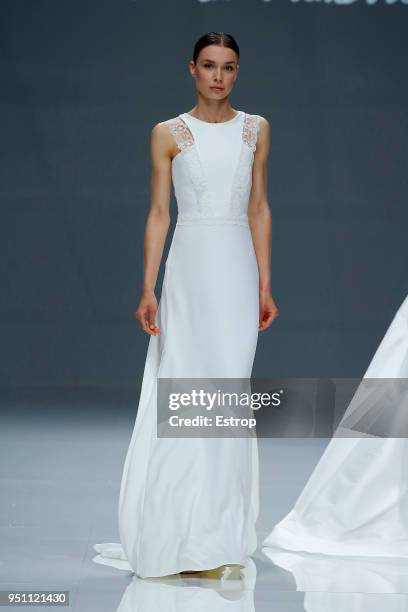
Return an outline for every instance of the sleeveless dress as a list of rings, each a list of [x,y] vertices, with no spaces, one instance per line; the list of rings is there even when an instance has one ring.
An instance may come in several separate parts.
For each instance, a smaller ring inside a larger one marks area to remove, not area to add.
[[[314,470],[290,512],[274,526],[262,543],[264,553],[273,561],[279,563],[279,554],[272,551],[276,547],[294,551],[356,557],[408,558],[408,442],[404,434],[407,422],[406,413],[408,366],[408,295],[395,314],[364,375],[364,379],[386,379],[381,383],[386,393],[390,392],[389,379],[394,379],[395,390],[402,387],[403,393],[389,396],[396,399],[384,405],[382,417],[388,431],[380,437],[374,433],[377,420],[377,404],[368,401],[365,413],[361,415],[361,404],[352,402],[342,419],[334,437],[330,441]],[[298,565],[298,559],[294,559],[293,566],[287,565],[286,570]],[[378,386],[375,391],[380,392],[382,387]]]
[[[259,309],[259,280],[257,263],[247,213],[260,116],[238,111],[233,119],[220,123],[207,123],[185,112],[164,122],[177,143],[179,152],[172,161],[172,178],[178,211],[177,220],[166,262],[162,288],[156,319],[161,332],[158,336],[150,336],[137,415],[123,470],[118,511],[120,543],[95,544],[95,562],[133,571],[140,577],[158,577],[189,570],[205,570],[228,564],[245,565],[257,546],[255,526],[259,509],[258,447],[256,438],[157,438],[157,378],[250,378],[258,339]]]

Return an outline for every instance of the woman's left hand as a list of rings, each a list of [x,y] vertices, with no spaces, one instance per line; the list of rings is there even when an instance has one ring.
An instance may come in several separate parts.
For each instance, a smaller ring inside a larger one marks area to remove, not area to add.
[[[269,290],[260,290],[259,295],[259,322],[258,331],[263,331],[270,326],[279,313],[279,311],[275,303]]]

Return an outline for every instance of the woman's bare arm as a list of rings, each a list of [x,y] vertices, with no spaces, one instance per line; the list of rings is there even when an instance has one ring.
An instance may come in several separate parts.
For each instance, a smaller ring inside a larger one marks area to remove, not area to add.
[[[258,137],[253,166],[252,177],[252,185],[248,208],[248,217],[256,255],[259,273],[259,295],[260,301],[259,324],[259,332],[268,328],[279,313],[271,294],[270,269],[272,238],[272,214],[269,206],[267,194],[267,166],[270,144],[270,130],[269,123],[263,116],[260,120]]]
[[[160,328],[154,323],[158,305],[155,293],[155,289],[166,238],[170,223],[170,216],[169,212],[171,185],[171,161],[176,153],[174,140],[166,125],[159,123],[153,127],[151,134],[151,180],[150,184],[151,194],[150,210],[147,218],[144,241],[144,276],[142,293],[139,305],[135,312],[135,316],[139,320],[143,330],[152,335],[160,334]]]

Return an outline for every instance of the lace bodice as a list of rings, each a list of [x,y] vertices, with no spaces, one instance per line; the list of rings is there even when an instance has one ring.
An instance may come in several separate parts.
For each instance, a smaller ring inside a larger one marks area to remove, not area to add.
[[[229,223],[248,224],[247,210],[252,181],[252,171],[253,159],[257,141],[260,116],[239,112],[232,120],[217,124],[205,122],[185,113],[164,122],[175,139],[179,152],[172,160],[172,180],[178,208],[177,224],[182,225],[194,223]]]

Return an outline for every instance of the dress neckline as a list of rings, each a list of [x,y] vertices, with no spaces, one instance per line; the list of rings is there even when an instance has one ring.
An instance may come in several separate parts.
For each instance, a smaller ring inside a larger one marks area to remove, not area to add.
[[[244,114],[244,112],[240,110],[238,110],[236,115],[231,119],[226,121],[220,122],[215,123],[202,120],[194,116],[187,112],[181,114],[182,117],[187,117],[197,122],[212,126],[226,125],[231,123],[235,121]]]

